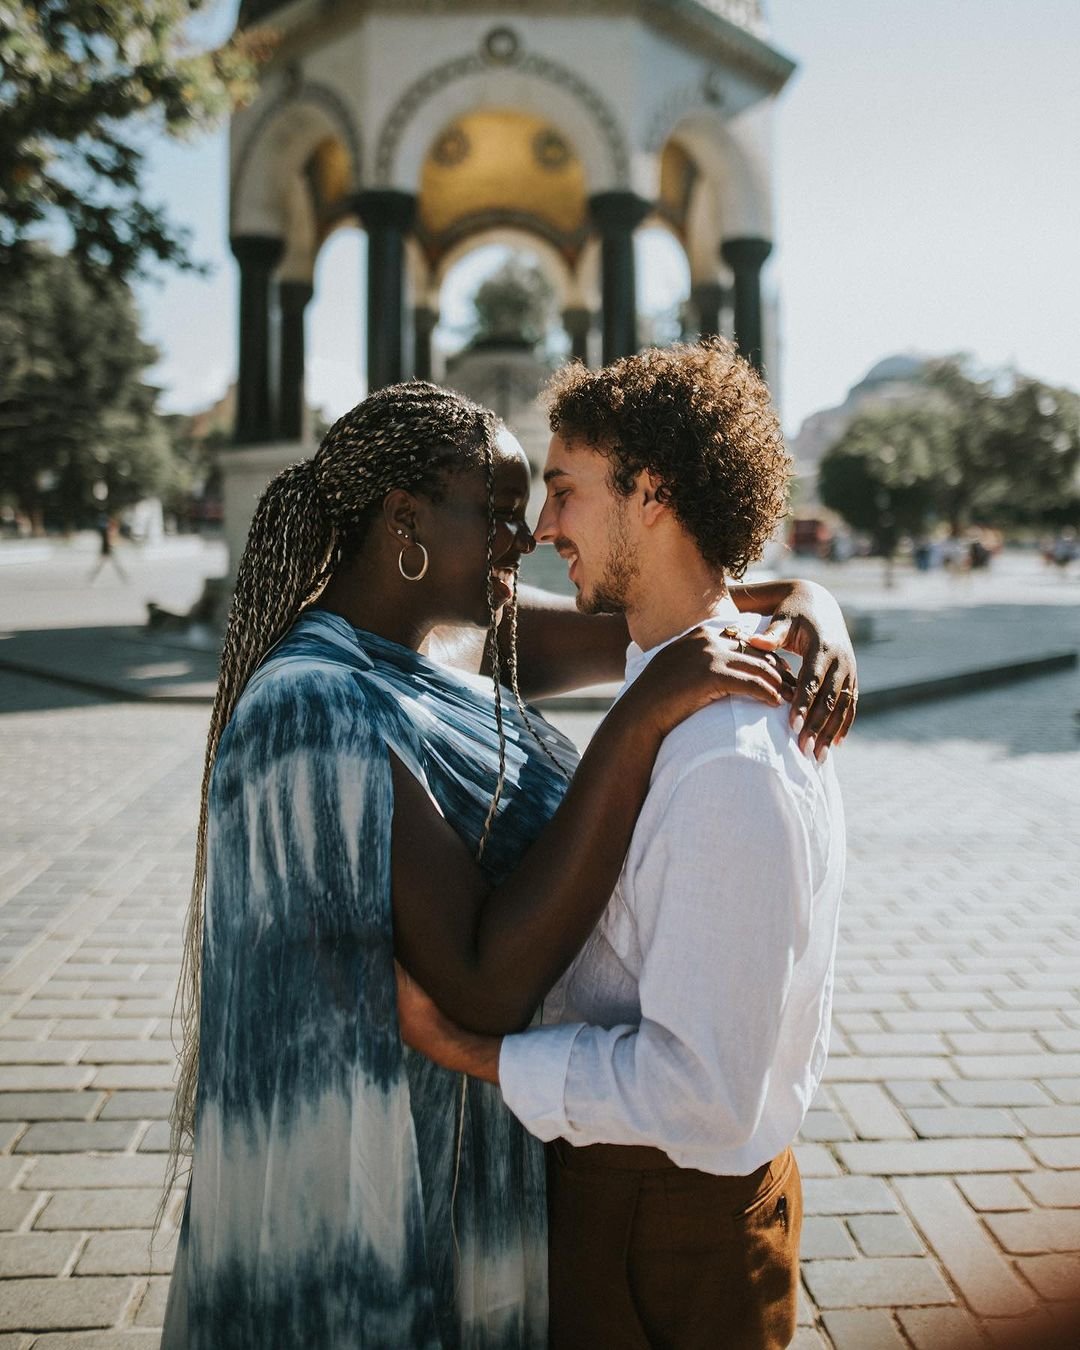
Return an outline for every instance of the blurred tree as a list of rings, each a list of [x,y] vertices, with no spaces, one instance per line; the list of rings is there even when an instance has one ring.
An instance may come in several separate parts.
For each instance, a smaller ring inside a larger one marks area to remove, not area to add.
[[[207,0],[127,0],[122,4],[93,0],[9,0],[0,6],[0,267],[8,271],[25,259],[27,242],[48,234],[92,274],[103,272],[120,279],[138,274],[147,258],[190,267],[186,232],[172,225],[161,207],[144,200],[142,142],[153,128],[178,137],[208,126],[253,89],[254,69],[268,42],[266,35],[244,34],[213,50],[199,51],[187,42],[188,20],[208,9]]]
[[[975,376],[966,357],[953,356],[926,363],[921,388],[902,401],[868,411],[856,418],[822,459],[819,470],[820,499],[855,528],[871,534],[879,551],[888,557],[902,534],[921,535],[938,519],[958,534],[971,524],[1037,524],[1070,521],[1080,496],[1080,395],[1007,371],[988,379]]]
[[[556,306],[556,295],[550,282],[540,267],[517,256],[512,256],[481,283],[473,299],[475,319],[471,340],[473,346],[501,343],[508,343],[534,347],[545,339],[554,321]]]
[[[902,535],[926,533],[936,517],[946,484],[946,475],[953,462],[953,429],[951,415],[938,404],[908,401],[871,409],[857,416],[820,461],[818,487],[822,503],[839,514],[850,526],[871,536],[876,552],[891,559]]]
[[[180,469],[155,406],[158,391],[141,377],[157,358],[156,350],[140,338],[134,300],[125,284],[101,278],[91,284],[73,258],[55,256],[38,247],[16,275],[0,273],[0,490],[9,494],[40,530],[47,510],[68,529],[103,509],[115,510],[147,495],[161,495],[176,486]]]

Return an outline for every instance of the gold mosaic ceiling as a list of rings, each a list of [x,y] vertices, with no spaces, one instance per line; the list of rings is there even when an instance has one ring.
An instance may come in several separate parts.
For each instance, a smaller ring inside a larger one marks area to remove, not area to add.
[[[539,117],[511,109],[483,109],[464,115],[445,128],[431,148],[422,169],[418,210],[418,235],[433,262],[456,242],[479,229],[499,225],[516,225],[546,237],[571,259],[579,252],[587,233],[587,191],[584,169],[573,148],[556,129]]]

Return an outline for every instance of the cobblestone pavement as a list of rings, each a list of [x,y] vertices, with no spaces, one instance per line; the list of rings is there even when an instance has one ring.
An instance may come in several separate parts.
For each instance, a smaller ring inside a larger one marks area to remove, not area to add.
[[[1072,710],[1080,705],[1080,683],[1070,674],[875,719],[841,753],[851,840],[850,879],[843,922],[832,1057],[799,1145],[807,1208],[799,1346],[862,1350],[1044,1343],[1038,1318],[1080,1291],[1080,916],[1076,879],[1080,872],[1080,749]],[[205,709],[109,704],[38,681],[0,673],[0,693],[13,712],[0,719],[5,765],[0,797],[0,1350],[147,1350],[157,1344],[180,1196],[172,1196],[163,1233],[151,1253],[150,1236],[162,1175],[173,1057],[168,1028],[188,874]],[[568,729],[586,736],[589,719],[571,714]]]

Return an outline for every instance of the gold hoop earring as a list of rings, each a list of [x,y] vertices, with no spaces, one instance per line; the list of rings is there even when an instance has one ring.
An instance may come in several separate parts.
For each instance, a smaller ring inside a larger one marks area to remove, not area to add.
[[[399,553],[398,562],[399,572],[406,581],[417,582],[423,579],[428,571],[429,561],[429,555],[424,545],[415,541],[411,545],[407,543]],[[416,575],[410,575],[405,569],[403,560],[407,547],[416,547],[421,551],[423,558],[421,569]]]

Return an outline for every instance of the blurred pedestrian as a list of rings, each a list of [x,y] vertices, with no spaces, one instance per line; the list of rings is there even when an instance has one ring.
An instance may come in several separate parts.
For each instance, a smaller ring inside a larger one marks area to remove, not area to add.
[[[111,562],[113,567],[123,582],[127,583],[129,579],[116,556],[115,548],[117,529],[115,520],[105,512],[100,514],[96,528],[100,542],[98,559],[88,578],[88,584],[93,583],[107,562]]]

